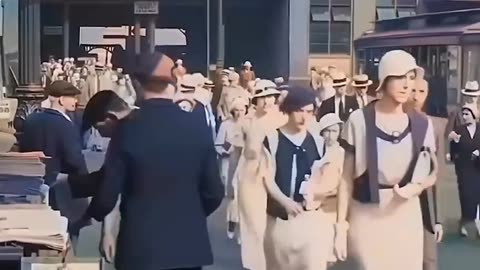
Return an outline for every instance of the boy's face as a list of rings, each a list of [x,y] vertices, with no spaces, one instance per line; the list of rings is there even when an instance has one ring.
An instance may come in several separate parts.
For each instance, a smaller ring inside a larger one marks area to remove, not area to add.
[[[314,106],[315,105],[311,104],[305,106],[300,109],[289,114],[289,121],[294,123],[297,127],[302,128],[306,127],[307,124],[313,119],[314,113]]]

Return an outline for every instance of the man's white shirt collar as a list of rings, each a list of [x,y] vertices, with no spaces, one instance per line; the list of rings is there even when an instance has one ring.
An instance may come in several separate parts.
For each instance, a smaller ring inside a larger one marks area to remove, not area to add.
[[[51,108],[51,109],[56,111],[58,112],[63,116],[69,121],[72,122],[71,118],[64,112],[57,109]]]

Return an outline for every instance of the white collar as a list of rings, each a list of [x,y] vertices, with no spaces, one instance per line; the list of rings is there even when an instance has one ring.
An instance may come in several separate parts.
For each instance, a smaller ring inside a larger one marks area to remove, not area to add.
[[[56,111],[58,112],[63,116],[69,121],[72,122],[71,118],[64,112],[54,108],[51,108],[51,109]]]

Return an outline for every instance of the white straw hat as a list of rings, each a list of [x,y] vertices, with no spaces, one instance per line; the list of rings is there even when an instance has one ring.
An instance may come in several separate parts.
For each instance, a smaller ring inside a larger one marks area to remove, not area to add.
[[[480,96],[480,90],[479,85],[477,81],[467,81],[464,89],[460,90],[463,95],[470,96]]]
[[[353,77],[353,82],[351,83],[352,87],[365,87],[369,86],[373,84],[372,80],[369,80],[369,79],[368,75],[364,74],[360,74]]]
[[[252,98],[253,99],[268,96],[275,95],[277,96],[281,94],[281,92],[276,89],[277,87],[275,83],[269,80],[260,80],[255,84],[254,89],[255,93]]]
[[[333,80],[333,87],[340,87],[345,86],[349,83],[349,79],[347,78],[345,73],[341,71],[335,71],[330,74],[330,75]]]
[[[182,79],[180,83],[179,90],[181,92],[193,92],[197,89],[198,85],[198,84],[194,77],[190,74],[186,74]]]
[[[378,73],[379,79],[379,85],[377,91],[381,89],[386,78],[392,76],[403,76],[412,70],[416,70],[416,77],[420,79],[424,78],[424,69],[418,66],[415,59],[412,55],[405,51],[401,50],[393,50],[386,53],[381,59],[379,65]]]
[[[334,113],[329,113],[327,114],[326,114],[320,119],[319,124],[319,129],[320,133],[327,128],[334,125],[339,124],[339,125],[343,124],[343,121]]]
[[[204,83],[205,85],[206,78],[200,73],[196,73],[192,74],[192,77],[195,82],[196,82],[198,88],[199,87],[203,87]]]

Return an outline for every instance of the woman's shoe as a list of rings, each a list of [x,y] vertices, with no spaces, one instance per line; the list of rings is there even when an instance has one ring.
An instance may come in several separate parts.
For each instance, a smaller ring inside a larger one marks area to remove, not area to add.
[[[464,228],[466,227],[462,225],[460,228],[460,232],[459,232],[462,237],[468,237],[468,232],[466,228]]]

